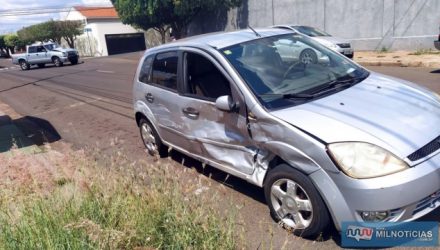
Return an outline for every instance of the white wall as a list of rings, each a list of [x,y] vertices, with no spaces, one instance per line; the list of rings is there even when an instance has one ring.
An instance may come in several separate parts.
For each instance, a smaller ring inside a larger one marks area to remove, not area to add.
[[[105,34],[118,34],[135,33],[142,32],[135,29],[131,26],[122,24],[120,20],[115,18],[111,19],[90,19],[86,20],[84,16],[80,12],[75,10],[73,8],[66,16],[65,20],[83,20],[86,24],[84,28],[89,31],[80,36],[78,36],[76,40],[77,48],[81,56],[108,56],[107,46],[105,38]]]
[[[118,20],[98,20],[94,21],[90,20],[86,27],[92,29],[92,32],[88,35],[92,34],[97,41],[97,51],[95,56],[108,56],[107,46],[105,38],[105,34],[117,34],[136,33],[141,32],[128,25],[124,25]]]

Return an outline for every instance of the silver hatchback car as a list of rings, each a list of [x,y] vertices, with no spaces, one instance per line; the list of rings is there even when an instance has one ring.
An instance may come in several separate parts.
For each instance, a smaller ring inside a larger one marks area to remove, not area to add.
[[[258,29],[205,35],[178,41],[147,50],[140,61],[134,81],[133,95],[135,115],[142,139],[149,153],[153,155],[166,155],[169,147],[263,188],[270,211],[274,219],[297,234],[306,237],[318,234],[333,222],[339,231],[343,222],[398,222],[415,220],[440,206],[440,99],[438,95],[409,82],[370,72],[338,53],[301,34],[279,29]],[[300,48],[319,51],[320,60],[303,62],[289,52],[289,46],[296,50]]]

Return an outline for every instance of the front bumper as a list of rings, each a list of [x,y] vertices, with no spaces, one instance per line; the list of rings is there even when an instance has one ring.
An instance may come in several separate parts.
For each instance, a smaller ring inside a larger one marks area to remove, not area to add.
[[[440,40],[438,41],[434,41],[434,45],[436,49],[437,48],[439,51],[440,49]]]
[[[77,61],[79,60],[79,56],[78,55],[74,55],[70,56],[71,55],[64,57],[64,56],[60,58],[63,63],[68,62]]]
[[[379,212],[386,211],[390,214],[385,221],[396,222],[413,221],[425,215],[440,206],[440,152],[438,154],[424,162],[407,170],[387,176],[369,179],[354,179],[349,177],[342,173],[328,173],[323,170],[312,173],[310,176],[324,199],[332,216],[337,229],[341,230],[342,222],[364,222],[360,214],[361,211],[375,211]]]
[[[348,57],[349,58],[353,58],[354,54],[354,50],[351,48],[340,48],[336,50],[338,52]]]

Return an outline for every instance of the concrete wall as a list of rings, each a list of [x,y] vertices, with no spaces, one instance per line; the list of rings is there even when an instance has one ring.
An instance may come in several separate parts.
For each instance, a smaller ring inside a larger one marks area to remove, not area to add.
[[[315,26],[333,35],[352,40],[355,50],[379,50],[383,48],[396,50],[403,49],[414,50],[424,48],[433,48],[433,41],[438,37],[440,22],[440,0],[243,0],[243,7],[232,10],[216,18],[206,18],[202,16],[190,26],[189,33],[193,34],[221,30],[230,30],[245,28],[249,25],[253,27],[264,27],[276,24],[299,24]]]

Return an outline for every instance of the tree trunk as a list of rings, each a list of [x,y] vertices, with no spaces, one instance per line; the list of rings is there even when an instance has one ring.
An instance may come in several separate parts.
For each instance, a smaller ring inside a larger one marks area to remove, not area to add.
[[[73,49],[74,47],[74,42],[75,38],[73,37],[64,37],[64,38],[66,41],[69,47]]]
[[[167,28],[161,27],[154,27],[153,29],[159,33],[161,37],[161,43],[164,44],[166,43],[166,34]]]
[[[172,35],[176,40],[187,37],[186,36],[186,31],[187,25],[185,24],[179,23],[181,24],[175,23],[172,26]]]

